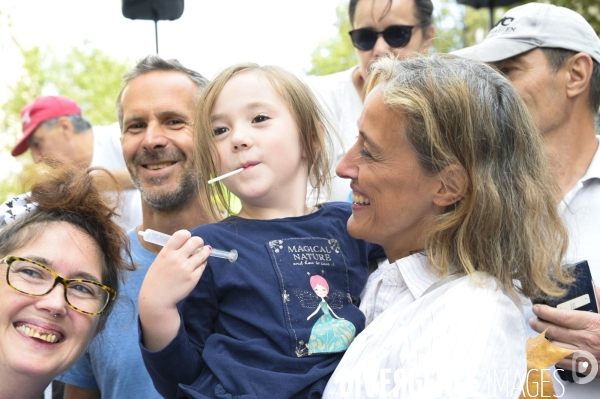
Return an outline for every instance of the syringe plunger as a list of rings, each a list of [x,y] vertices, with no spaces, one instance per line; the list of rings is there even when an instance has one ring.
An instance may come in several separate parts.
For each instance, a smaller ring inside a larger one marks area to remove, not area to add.
[[[144,231],[140,231],[137,233],[143,237],[145,241],[158,245],[163,246],[167,243],[171,236],[151,229],[147,229]],[[238,254],[236,250],[226,251],[218,249],[213,248],[210,254],[210,256],[222,258],[227,259],[231,262],[235,262],[237,260]],[[194,253],[201,251],[202,247],[195,250]]]

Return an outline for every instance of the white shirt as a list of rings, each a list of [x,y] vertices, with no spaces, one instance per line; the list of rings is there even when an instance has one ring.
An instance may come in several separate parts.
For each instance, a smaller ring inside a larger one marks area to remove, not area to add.
[[[352,74],[356,67],[348,70],[324,76],[310,76],[304,79],[308,85],[313,91],[333,128],[334,132],[330,132],[334,147],[330,151],[332,186],[330,201],[337,201],[350,202],[350,180],[337,177],[334,169],[350,147],[355,143],[358,136],[358,121],[363,109],[363,103],[352,81]],[[318,202],[324,202],[328,199],[321,196]]]
[[[438,397],[519,398],[526,373],[526,327],[522,308],[514,292],[507,293],[497,286],[496,280],[482,273],[457,278],[425,292],[440,279],[429,274],[426,268],[427,258],[419,253],[390,264],[385,262],[369,278],[363,297],[361,307],[370,323],[353,341],[326,387],[323,398]]]
[[[103,167],[110,171],[119,170],[126,168],[122,150],[121,139],[121,132],[118,122],[107,126],[95,126],[92,128],[93,132],[93,153],[90,167],[99,166]],[[120,217],[116,219],[117,223],[127,231],[141,224],[142,220],[141,199],[140,192],[136,189],[121,190],[121,202],[118,210]]]
[[[582,178],[563,199],[559,207],[559,211],[569,230],[569,246],[562,264],[569,264],[584,260],[588,261],[592,277],[596,285],[600,285],[600,146],[599,146],[586,173]],[[563,399],[586,399],[594,397],[600,397],[600,380],[598,378],[584,385],[555,380],[556,393]],[[529,305],[525,309],[527,319],[535,317]],[[529,327],[529,335],[534,336],[539,334]],[[595,137],[600,141],[600,136]]]
[[[586,173],[564,198],[559,207],[559,211],[569,230],[569,247],[563,263],[573,263],[583,260],[587,260],[591,271],[592,277],[596,283],[600,283],[600,146],[599,146]],[[600,136],[595,137],[600,141]]]

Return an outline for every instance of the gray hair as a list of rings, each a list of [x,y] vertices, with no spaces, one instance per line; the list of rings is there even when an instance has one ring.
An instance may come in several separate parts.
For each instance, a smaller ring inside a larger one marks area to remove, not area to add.
[[[91,124],[80,114],[65,115],[69,118],[73,127],[74,133],[81,133],[86,131],[92,128]],[[50,119],[43,122],[43,126],[47,129],[53,128],[57,123],[60,117]]]
[[[184,67],[177,59],[164,59],[157,55],[148,55],[137,63],[137,65],[130,71],[123,76],[123,86],[118,96],[116,103],[116,107],[119,124],[122,130],[123,120],[123,109],[121,104],[123,92],[129,83],[134,79],[149,72],[158,71],[172,71],[184,73],[193,81],[197,84],[201,92],[208,83],[208,79],[207,79],[199,73],[191,69]]]
[[[547,59],[551,70],[556,72],[563,66],[565,62],[578,52],[559,48],[541,48]],[[592,59],[593,63],[593,68],[590,83],[590,91],[589,104],[594,114],[596,114],[600,105],[600,64],[596,61]]]

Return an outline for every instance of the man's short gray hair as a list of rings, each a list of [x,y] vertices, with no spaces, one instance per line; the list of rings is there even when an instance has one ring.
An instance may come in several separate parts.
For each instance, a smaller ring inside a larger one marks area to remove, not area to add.
[[[74,133],[81,133],[86,131],[92,128],[91,124],[82,116],[79,114],[66,115],[69,119],[73,127]],[[50,119],[43,122],[44,128],[50,129],[54,127],[57,123],[60,117]]]
[[[117,98],[116,107],[119,124],[122,130],[123,122],[123,109],[121,104],[123,91],[132,80],[144,74],[155,71],[172,71],[184,73],[199,86],[199,94],[208,83],[208,79],[207,79],[199,73],[191,69],[184,67],[177,59],[164,59],[157,55],[148,55],[137,63],[137,65],[130,71],[123,76],[123,86]]]
[[[547,58],[550,69],[554,72],[558,71],[568,59],[577,54],[578,52],[560,48],[541,48]],[[593,69],[590,81],[590,89],[589,104],[594,114],[596,114],[600,105],[600,64],[592,58],[593,65]]]

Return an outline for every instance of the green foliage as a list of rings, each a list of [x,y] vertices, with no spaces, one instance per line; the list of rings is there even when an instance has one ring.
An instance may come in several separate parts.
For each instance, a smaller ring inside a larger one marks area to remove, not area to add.
[[[342,0],[336,9],[337,20],[334,25],[337,30],[337,34],[333,37],[322,40],[312,54],[312,68],[306,73],[309,75],[325,75],[345,70],[357,64],[358,62],[355,52],[348,33],[351,29],[351,26],[348,15],[348,0]]]
[[[79,104],[85,117],[94,125],[103,125],[116,122],[116,115],[115,102],[121,87],[121,79],[128,69],[126,65],[115,60],[96,49],[74,49],[63,61],[59,61],[51,68],[52,74],[52,80],[59,90],[60,94],[75,99]]]
[[[128,69],[126,64],[116,60],[98,50],[85,45],[82,49],[73,48],[65,57],[58,57],[51,49],[35,47],[28,49],[20,48],[23,59],[22,71],[20,76],[10,88],[11,95],[5,103],[0,106],[0,130],[3,134],[3,139],[0,143],[0,151],[6,156],[21,134],[20,110],[37,97],[49,93],[55,93],[72,98],[79,103],[84,117],[93,125],[104,125],[116,122],[115,102],[120,89],[122,76]],[[20,175],[13,173],[0,181],[0,202],[10,195],[22,192]],[[33,167],[30,156],[25,155],[17,158],[26,171]]]
[[[21,108],[48,90],[73,99],[81,106],[84,117],[94,125],[110,124],[116,121],[115,101],[121,86],[122,75],[127,71],[127,66],[94,48],[74,49],[63,58],[59,58],[49,49],[41,49],[37,47],[22,50],[23,60],[23,71],[20,78],[11,89],[13,94],[7,102],[0,107],[6,114],[8,118],[14,117],[19,121]]]
[[[432,43],[433,51],[437,53],[446,53],[461,47],[464,41],[463,34],[462,17],[463,19],[464,8],[457,5],[454,0],[440,0],[433,6],[437,6],[434,10],[433,24],[436,29],[435,36]]]
[[[491,28],[490,19],[490,12],[489,8],[485,8],[475,9],[471,7],[465,7],[465,13],[463,25],[464,27],[464,47],[471,46],[477,44],[486,37]],[[494,24],[500,20],[502,16],[509,8],[494,8]]]
[[[483,8],[477,9],[462,5],[457,4],[455,0],[439,0],[434,2],[434,25],[436,28],[436,33],[433,45],[435,51],[439,53],[446,53],[476,44],[486,36],[490,29],[490,12],[489,8]],[[494,8],[494,22],[498,21],[507,9],[501,8]]]

